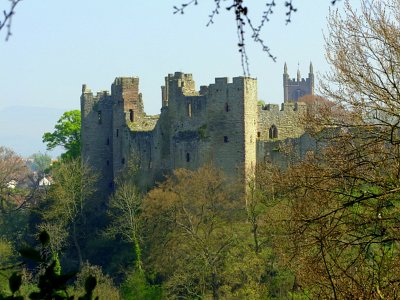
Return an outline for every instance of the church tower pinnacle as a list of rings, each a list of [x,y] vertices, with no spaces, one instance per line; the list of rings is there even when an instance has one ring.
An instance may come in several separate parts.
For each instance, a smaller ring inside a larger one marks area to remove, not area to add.
[[[297,78],[289,79],[288,69],[285,61],[284,68],[283,78],[284,100],[285,103],[290,102],[296,102],[302,97],[306,95],[314,95],[314,78],[313,67],[312,62],[310,62],[309,69],[308,78],[301,78],[300,68],[298,63]]]

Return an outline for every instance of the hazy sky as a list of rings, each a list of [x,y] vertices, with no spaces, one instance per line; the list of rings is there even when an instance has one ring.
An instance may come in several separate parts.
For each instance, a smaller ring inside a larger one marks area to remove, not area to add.
[[[237,37],[233,12],[227,12],[223,7],[212,26],[206,27],[210,13],[214,7],[214,0],[200,0],[197,6],[188,7],[184,15],[173,15],[173,6],[181,4],[184,0],[149,0],[145,1],[125,0],[63,0],[24,0],[17,7],[17,12],[13,20],[13,35],[8,42],[4,42],[5,32],[0,34],[0,110],[10,106],[31,106],[66,109],[78,109],[82,83],[86,83],[94,91],[108,89],[116,76],[139,76],[146,113],[159,114],[161,103],[161,87],[165,75],[178,71],[192,73],[197,87],[214,82],[215,77],[233,77],[242,75],[242,68],[237,47]],[[301,75],[307,77],[309,62],[313,62],[315,72],[325,72],[328,67],[324,58],[323,32],[329,12],[330,0],[295,0],[298,10],[292,17],[292,23],[286,26],[284,0],[276,0],[277,6],[270,22],[265,25],[263,37],[278,60],[275,64],[248,36],[247,45],[249,54],[251,76],[258,78],[258,97],[266,102],[279,103],[283,100],[282,77],[283,65],[286,60],[291,77],[295,77],[299,62]],[[257,24],[264,7],[263,1],[246,1],[249,6],[249,14]],[[0,0],[1,9],[8,7],[8,1]],[[343,0],[333,7],[343,8]],[[230,1],[222,2],[226,6]]]

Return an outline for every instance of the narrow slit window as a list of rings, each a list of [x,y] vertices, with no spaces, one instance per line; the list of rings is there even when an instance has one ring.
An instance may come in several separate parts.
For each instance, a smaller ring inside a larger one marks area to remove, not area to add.
[[[261,132],[257,132],[257,137],[260,138],[261,134]]]
[[[122,158],[121,163],[124,164],[125,164],[125,158]]]
[[[130,109],[129,112],[129,118],[130,122],[134,122],[134,113],[133,109]]]
[[[106,145],[110,145],[110,140],[111,139],[107,138],[106,143]]]
[[[189,162],[190,162],[190,153],[186,153],[186,161]]]
[[[224,143],[228,143],[229,141],[228,136],[224,136]]]
[[[116,137],[120,136],[119,135],[119,129],[116,129]]]
[[[230,108],[228,103],[225,103],[225,111],[228,112],[229,112]]]
[[[188,103],[188,116],[191,117],[192,117],[192,107],[191,103]]]

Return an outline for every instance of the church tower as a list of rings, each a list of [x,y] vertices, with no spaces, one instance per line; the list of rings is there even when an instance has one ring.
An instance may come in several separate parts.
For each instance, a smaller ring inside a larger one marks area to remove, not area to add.
[[[309,68],[308,78],[301,78],[300,69],[297,70],[297,78],[290,79],[289,76],[286,62],[285,61],[284,68],[283,78],[284,100],[285,103],[290,102],[297,102],[299,98],[300,98],[306,95],[314,95],[314,79],[313,66],[311,62]]]

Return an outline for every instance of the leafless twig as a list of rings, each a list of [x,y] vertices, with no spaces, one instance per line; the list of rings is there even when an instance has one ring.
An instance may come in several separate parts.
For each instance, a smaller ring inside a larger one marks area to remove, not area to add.
[[[233,10],[235,14],[236,28],[238,36],[238,49],[241,55],[242,68],[245,76],[250,76],[249,67],[249,61],[246,50],[245,37],[245,29],[247,25],[250,29],[252,34],[251,37],[253,41],[261,45],[262,51],[266,52],[270,59],[276,62],[276,57],[271,53],[270,49],[261,37],[261,32],[266,22],[270,22],[270,17],[273,13],[276,6],[276,0],[270,0],[265,3],[266,8],[263,14],[260,22],[258,26],[253,25],[252,19],[248,15],[249,8],[244,4],[245,0],[232,0],[231,4],[226,7],[227,10]],[[286,14],[286,24],[290,24],[293,13],[297,12],[297,8],[293,5],[293,0],[288,0],[283,3],[287,9]],[[174,14],[181,13],[179,14],[184,14],[186,8],[193,4],[197,5],[200,0],[191,0],[174,7]],[[214,8],[209,16],[208,26],[214,23],[215,16],[219,14],[221,10],[221,0],[214,0],[215,6]],[[341,0],[331,0],[332,5]]]
[[[15,13],[15,7],[23,0],[9,0],[10,2],[10,8],[7,12],[7,10],[3,10],[3,18],[2,22],[0,19],[0,32],[5,26],[7,29],[7,31],[5,40],[8,41],[8,40],[12,34],[11,29],[12,22],[12,18]]]

